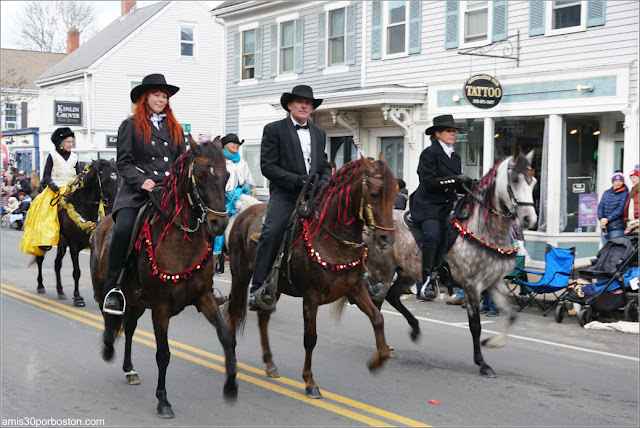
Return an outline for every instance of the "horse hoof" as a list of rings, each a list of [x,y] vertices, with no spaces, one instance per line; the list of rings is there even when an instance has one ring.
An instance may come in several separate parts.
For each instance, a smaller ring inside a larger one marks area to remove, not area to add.
[[[278,370],[276,366],[265,369],[267,370],[266,371],[266,376],[270,378],[279,378],[280,376]]]
[[[233,403],[236,401],[238,393],[238,387],[236,382],[234,381],[228,381],[225,385],[223,390],[223,394],[224,398],[227,403]]]
[[[45,288],[43,287],[38,287],[37,290],[38,294],[45,294]]]
[[[400,356],[399,354],[393,347],[389,346],[388,345],[389,354],[389,358],[397,358]]]
[[[307,398],[318,399],[324,398],[320,392],[319,388],[316,386],[313,386],[305,388]]]
[[[85,303],[83,298],[79,297],[81,298],[74,298],[74,306],[77,307],[85,307]]]
[[[138,385],[140,384],[140,380],[137,373],[135,372],[131,372],[126,374],[126,384],[131,385]]]
[[[420,331],[412,330],[410,333],[410,337],[413,342],[416,344],[420,336]]]
[[[104,346],[102,352],[102,357],[105,362],[111,361],[114,355],[114,350],[113,346],[109,347]]]
[[[488,377],[489,378],[495,378],[496,376],[496,375],[493,370],[489,367],[488,366],[480,369],[480,373],[484,376]]]
[[[62,292],[60,293],[58,293],[57,298],[60,300],[66,300],[67,298],[67,296]]]
[[[158,405],[157,411],[157,415],[159,418],[168,419],[174,418],[175,416],[171,408],[171,406],[162,406]]]

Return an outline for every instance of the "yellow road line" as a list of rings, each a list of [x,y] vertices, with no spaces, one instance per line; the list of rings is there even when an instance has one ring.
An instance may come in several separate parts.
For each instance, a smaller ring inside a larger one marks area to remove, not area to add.
[[[103,320],[102,316],[82,310],[36,295],[6,284],[2,284],[2,293],[20,300],[65,316],[94,327],[103,330]],[[270,381],[267,381],[238,372],[237,378],[302,402],[316,406],[354,420],[373,426],[394,426],[387,423],[338,406],[325,401],[309,399],[298,392],[274,384]],[[332,393],[323,390],[322,393],[324,397],[380,417],[397,422],[405,426],[426,427],[430,426],[396,414]],[[224,357],[169,339],[172,354],[200,365],[225,373],[225,367],[181,351],[180,349],[217,361],[224,363]],[[155,349],[156,345],[154,334],[138,329],[132,340]],[[272,380],[296,388],[305,390],[305,384],[283,377],[271,379]],[[237,363],[238,368],[260,376],[264,376],[264,370],[241,363]],[[149,340],[138,336],[144,336],[154,340]]]

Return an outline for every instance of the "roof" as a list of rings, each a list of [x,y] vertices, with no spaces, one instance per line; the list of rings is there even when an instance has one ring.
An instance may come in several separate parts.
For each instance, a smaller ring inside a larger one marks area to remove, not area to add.
[[[163,1],[144,7],[135,9],[123,17],[119,17],[106,27],[57,64],[38,77],[36,81],[46,79],[80,70],[86,69],[112,49],[157,13],[170,3],[169,1]]]
[[[1,64],[2,82],[3,88],[28,89],[37,90],[38,88],[35,82],[37,77],[64,59],[65,53],[57,53],[11,49],[1,49]]]
[[[273,1],[261,0],[248,1],[246,0],[228,0],[230,1],[225,1],[218,6],[211,10],[214,15],[220,15],[225,13],[238,11],[252,8],[256,6],[260,6],[267,5],[274,3]]]

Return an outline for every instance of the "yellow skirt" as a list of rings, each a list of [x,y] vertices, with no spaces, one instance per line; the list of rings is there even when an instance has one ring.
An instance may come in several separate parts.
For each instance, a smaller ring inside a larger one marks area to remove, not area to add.
[[[47,188],[35,198],[28,209],[24,227],[24,233],[19,245],[19,249],[24,253],[39,256],[43,255],[44,251],[40,247],[50,247],[58,244],[60,227],[58,216],[58,204],[51,205],[52,200],[59,195],[48,188]],[[67,186],[60,189],[60,195],[64,195]]]

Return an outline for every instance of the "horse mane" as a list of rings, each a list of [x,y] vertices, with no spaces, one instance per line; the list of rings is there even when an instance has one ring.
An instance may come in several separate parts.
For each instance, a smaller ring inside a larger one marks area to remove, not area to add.
[[[65,200],[67,203],[88,202],[94,202],[87,200],[86,195],[90,192],[88,187],[97,176],[99,169],[98,164],[100,161],[109,162],[105,160],[93,160],[89,165],[85,166],[84,170],[79,173],[73,181],[69,192],[65,196]]]
[[[474,198],[471,194],[465,194],[462,200],[457,205],[455,214],[457,218],[465,220],[468,219],[475,209],[477,204],[481,202],[485,206],[493,205],[493,199],[495,192],[495,179],[498,167],[505,159],[504,157],[496,162],[492,168],[479,180],[475,184],[471,190],[478,199]]]

